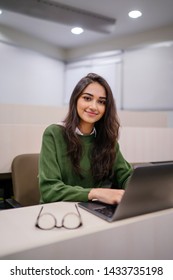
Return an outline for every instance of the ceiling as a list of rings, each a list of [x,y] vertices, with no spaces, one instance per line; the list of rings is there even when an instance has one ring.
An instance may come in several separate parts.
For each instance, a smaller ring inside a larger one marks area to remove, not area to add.
[[[3,11],[2,15],[0,15],[0,26],[6,27],[16,31],[23,32],[28,35],[36,37],[49,43],[65,49],[69,49],[89,45],[100,42],[106,41],[113,38],[118,38],[124,36],[128,36],[135,33],[171,25],[173,24],[173,0],[99,0],[49,0],[76,8],[111,18],[116,19],[116,22],[112,32],[108,33],[98,32],[92,30],[86,29],[85,32],[80,35],[74,35],[70,32],[71,28],[68,24],[42,19],[15,12],[11,10],[4,10],[1,6],[2,2],[6,2],[1,0],[0,3],[0,7]],[[137,19],[130,19],[128,16],[128,12],[136,9],[142,12],[142,17]],[[23,0],[23,1],[27,6],[28,0]]]

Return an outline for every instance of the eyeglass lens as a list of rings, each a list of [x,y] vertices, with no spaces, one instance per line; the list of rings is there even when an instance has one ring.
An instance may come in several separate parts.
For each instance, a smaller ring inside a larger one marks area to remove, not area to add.
[[[44,213],[40,215],[38,220],[38,224],[39,228],[44,229],[51,229],[55,227],[56,225],[56,220],[54,216],[48,213]]]
[[[64,227],[70,229],[74,229],[78,227],[79,227],[80,223],[80,220],[78,215],[74,213],[68,213],[70,214],[66,214],[63,218],[63,219],[62,223]]]

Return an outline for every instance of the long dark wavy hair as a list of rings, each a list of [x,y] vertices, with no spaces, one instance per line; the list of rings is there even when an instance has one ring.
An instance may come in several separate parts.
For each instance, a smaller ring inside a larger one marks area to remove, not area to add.
[[[95,123],[96,135],[90,157],[91,157],[91,170],[95,183],[99,182],[108,178],[111,176],[113,163],[115,159],[115,143],[117,142],[119,135],[119,122],[116,107],[111,88],[107,82],[104,78],[94,73],[90,73],[84,77],[78,82],[73,91],[70,100],[68,113],[64,121],[64,134],[67,144],[68,154],[70,157],[75,172],[80,176],[82,176],[82,171],[80,167],[80,159],[82,155],[82,145],[80,141],[80,137],[75,133],[76,128],[80,122],[80,118],[77,112],[77,103],[78,99],[86,87],[90,84],[96,82],[103,86],[106,92],[106,105],[105,112],[101,119]]]

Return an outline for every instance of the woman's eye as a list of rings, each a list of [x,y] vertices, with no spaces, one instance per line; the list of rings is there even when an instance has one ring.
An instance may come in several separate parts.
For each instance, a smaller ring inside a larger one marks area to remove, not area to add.
[[[92,99],[90,97],[86,96],[83,97],[85,101],[90,101]]]
[[[99,100],[98,103],[102,105],[105,105],[106,103],[106,101],[104,100]]]

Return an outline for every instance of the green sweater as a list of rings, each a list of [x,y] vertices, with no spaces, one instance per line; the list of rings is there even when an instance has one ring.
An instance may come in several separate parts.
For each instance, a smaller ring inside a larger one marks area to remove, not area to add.
[[[116,188],[125,188],[125,185],[128,178],[131,175],[132,169],[131,165],[124,159],[119,149],[118,142],[116,145],[116,159],[113,168],[115,176],[111,180],[107,180],[96,185],[94,184],[90,168],[89,152],[93,143],[95,135],[89,135],[87,136],[79,135],[83,144],[84,150],[83,155],[80,162],[81,169],[83,170],[83,178],[82,178],[74,173],[69,157],[67,157],[67,147],[63,135],[62,130],[62,126],[54,124],[47,127],[43,135],[41,153],[40,151],[39,170],[39,180],[41,196],[41,202],[46,203],[58,201],[88,201],[88,194],[92,188],[103,187],[111,187],[112,185],[116,185]]]

